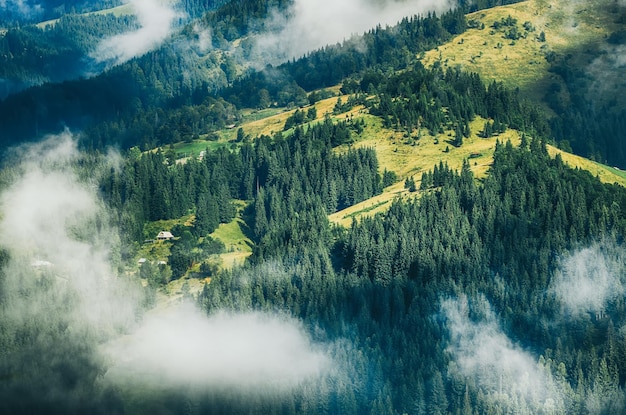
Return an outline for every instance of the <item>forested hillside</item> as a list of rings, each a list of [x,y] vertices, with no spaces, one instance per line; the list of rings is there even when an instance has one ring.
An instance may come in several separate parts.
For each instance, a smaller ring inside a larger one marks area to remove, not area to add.
[[[232,49],[231,41],[248,34],[248,26],[254,23],[254,34],[263,29],[256,23],[271,11],[287,7],[287,3],[260,2],[241,8],[234,2],[205,15],[197,25],[190,25],[158,50],[114,68],[94,78],[42,86],[6,98],[0,105],[2,121],[6,127],[0,134],[0,141],[9,142],[58,131],[63,126],[88,131],[85,141],[89,146],[99,148],[108,144],[116,144],[126,148],[136,145],[150,147],[176,141],[179,136],[158,136],[154,123],[155,114],[162,111],[176,113],[188,110],[190,106],[213,106],[213,100],[223,98],[237,108],[300,105],[305,101],[305,92],[339,83],[347,76],[358,76],[367,68],[384,71],[400,69],[413,62],[415,54],[434,47],[466,29],[463,10],[451,11],[440,17],[434,14],[406,18],[395,27],[373,29],[360,39],[325,48],[293,62],[259,71],[245,72],[246,42],[241,42],[240,49]],[[201,47],[201,34],[211,29],[209,53]],[[195,133],[205,134],[225,124],[218,123]],[[233,114],[227,111],[222,117],[228,125]],[[111,127],[116,127],[115,133],[109,133]]]
[[[120,33],[133,27],[137,23],[129,16],[117,17],[111,14],[82,16],[72,15],[63,16],[56,23],[40,28],[34,25],[8,30],[0,39],[0,79],[2,79],[0,95],[3,98],[32,86],[78,78],[86,74],[85,57],[99,40],[106,36]]]
[[[296,265],[287,258],[280,263],[285,276],[278,279],[265,275],[262,266],[251,285],[241,285],[241,278],[249,278],[250,271],[222,274],[207,285],[199,300],[210,310],[232,307],[242,309],[288,310],[311,324],[321,325],[329,341],[349,337],[351,346],[345,358],[352,381],[338,388],[323,383],[317,386],[312,408],[306,396],[274,402],[272,410],[290,406],[297,413],[498,413],[501,409],[518,413],[539,413],[551,404],[557,413],[615,413],[623,410],[623,340],[617,340],[615,329],[623,324],[622,301],[613,295],[602,310],[574,311],[575,319],[561,313],[569,300],[553,288],[568,260],[575,261],[584,246],[595,246],[593,259],[605,266],[613,255],[624,258],[618,235],[623,234],[624,218],[625,189],[600,185],[586,173],[570,170],[558,159],[549,159],[540,143],[533,141],[528,148],[517,149],[503,143],[497,151],[493,170],[484,184],[477,187],[468,168],[442,176],[437,190],[424,194],[420,201],[395,203],[387,214],[366,220],[340,232],[330,252],[315,244],[301,244]],[[506,345],[491,344],[485,336],[483,345],[474,332],[484,325],[488,336],[508,338]],[[616,263],[610,278],[622,278],[623,264]],[[594,281],[593,264],[587,263],[584,277]],[[531,363],[497,361],[520,358],[516,354],[525,356]],[[526,372],[531,391],[516,377]],[[463,307],[468,307],[457,317],[447,307]],[[255,411],[243,403],[235,408],[237,412]],[[532,389],[545,382],[546,391]],[[604,311],[600,319],[594,311]]]
[[[117,6],[123,2],[116,0],[99,0],[95,1],[75,0],[54,0],[34,1],[26,0],[22,1],[10,0],[3,2],[0,8],[0,19],[2,28],[18,26],[21,24],[36,23],[42,21],[58,18],[68,13],[82,13],[95,11]]]
[[[488,30],[480,23],[509,10],[497,1],[460,2],[447,12],[415,15],[276,65],[260,65],[256,39],[302,10],[300,1],[184,2],[187,17],[176,19],[158,46],[118,64],[121,54],[100,62],[102,73],[80,80],[66,71],[76,62],[76,72],[100,37],[125,33],[142,22],[129,14],[80,14],[43,10],[57,20],[44,29],[16,24],[0,37],[3,76],[28,77],[27,73],[69,76],[63,83],[45,83],[8,96],[0,104],[3,167],[0,173],[0,249],[0,413],[189,414],[626,414],[626,247],[626,187],[600,181],[600,171],[624,181],[624,171],[578,158],[551,145],[621,163],[619,139],[624,133],[617,108],[602,129],[605,115],[583,111],[580,74],[567,68],[574,56],[551,56],[569,91],[548,102],[530,101],[533,95],[488,73],[470,72],[442,57],[469,36],[531,35],[531,26],[507,17]],[[335,222],[328,218],[357,204],[360,209]],[[380,1],[375,7],[400,7],[400,3]],[[76,3],[76,12],[91,11]]]
[[[479,73],[487,79],[501,81],[510,88],[520,88],[520,95],[544,106],[544,112],[550,114],[551,138],[562,147],[601,162],[624,167],[626,162],[622,141],[616,138],[623,129],[624,109],[622,100],[625,84],[617,74],[622,65],[621,60],[626,9],[623,3],[611,1],[574,2],[557,0],[552,2],[532,1],[491,10],[487,13],[480,12],[467,15],[469,30],[439,48],[426,53],[423,62],[426,66],[437,65]]]

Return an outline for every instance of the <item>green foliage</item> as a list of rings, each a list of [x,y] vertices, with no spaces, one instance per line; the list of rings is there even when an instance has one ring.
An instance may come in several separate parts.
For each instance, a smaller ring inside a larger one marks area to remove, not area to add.
[[[543,43],[544,42],[546,41],[546,36],[544,31],[541,31],[541,32],[537,38],[538,41]]]
[[[611,44],[617,45],[621,45],[626,44],[626,30],[619,30],[621,31],[614,32],[608,37],[607,42]]]
[[[551,277],[556,271],[559,255],[575,247],[626,231],[625,207],[626,189],[604,185],[585,172],[567,168],[559,158],[551,159],[540,141],[534,138],[526,148],[515,149],[510,143],[497,145],[492,172],[481,186],[475,183],[467,161],[458,174],[441,164],[427,174],[439,188],[410,201],[396,201],[387,214],[363,219],[346,230],[337,232],[337,241],[331,253],[318,245],[301,244],[294,261],[290,255],[278,263],[285,276],[276,279],[275,268],[262,265],[250,272],[238,271],[215,275],[198,300],[209,311],[225,308],[271,310],[278,307],[299,317],[309,326],[324,330],[329,339],[350,338],[354,347],[349,356],[364,356],[367,362],[343,368],[360,394],[354,396],[340,387],[328,388],[323,378],[318,385],[332,404],[312,412],[343,413],[339,408],[351,407],[351,413],[498,413],[499,408],[539,408],[523,396],[498,395],[496,384],[493,396],[472,378],[455,374],[455,364],[446,348],[451,342],[439,309],[439,300],[451,296],[484,294],[497,312],[506,335],[521,347],[535,351],[538,366],[562,389],[563,409],[569,413],[586,401],[599,410],[620,411],[623,379],[617,362],[625,357],[624,349],[609,351],[616,334],[604,323],[583,318],[573,322],[558,318],[561,309],[553,295],[546,292]],[[625,316],[622,302],[609,312],[611,324],[621,325]],[[542,316],[555,319],[548,328]],[[305,396],[297,396],[296,403],[308,401]],[[271,404],[280,407],[284,400]]]
[[[16,27],[9,30],[0,40],[0,77],[14,83],[12,88],[5,87],[0,93],[0,99],[31,85],[36,85],[46,82],[58,82],[82,76],[85,70],[83,61],[85,57],[103,37],[114,35],[130,29],[136,25],[134,18],[127,16],[117,17],[112,14],[79,16],[70,14],[62,17],[55,24],[43,29],[33,26]]]
[[[548,134],[549,128],[546,120],[537,108],[519,100],[517,95],[508,90],[501,84],[493,82],[486,87],[478,75],[465,73],[454,69],[448,69],[444,74],[438,69],[428,70],[418,63],[410,70],[391,76],[377,86],[378,95],[376,100],[369,100],[365,102],[372,114],[382,117],[384,126],[399,130],[412,131],[419,128],[427,128],[433,134],[438,134],[449,128],[454,131],[454,138],[450,143],[458,147],[462,145],[463,137],[470,137],[469,123],[477,115],[495,120],[482,135],[485,137],[506,131],[507,126],[521,130],[531,128],[541,135]]]
[[[397,181],[397,176],[395,172],[391,171],[390,171],[385,168],[385,169],[382,176],[382,187],[385,188],[393,184]]]
[[[415,192],[417,189],[416,184],[413,178],[414,177],[409,177],[405,180],[404,187],[404,188],[408,190],[410,192]]]
[[[301,109],[297,109],[291,116],[287,118],[286,122],[283,130],[285,131],[290,129],[297,125],[300,125],[304,123],[306,119],[306,114],[305,112],[300,110]]]
[[[258,137],[252,145],[243,146],[239,153],[245,159],[249,159],[251,166],[258,166],[249,176],[254,178],[252,184],[254,188],[247,187],[256,200],[250,209],[248,222],[253,230],[256,245],[254,255],[257,261],[276,256],[287,256],[295,253],[300,247],[323,245],[328,242],[328,214],[352,205],[381,192],[382,185],[375,153],[370,149],[350,150],[342,155],[337,155],[332,151],[333,147],[350,141],[350,126],[343,122],[335,124],[328,118],[323,122],[311,126],[305,131],[298,126],[290,137],[271,140],[267,137]]]
[[[517,19],[513,18],[513,17],[509,15],[505,18],[503,18],[499,21],[495,21],[492,25],[491,27],[497,30],[498,30],[504,27],[508,27],[512,28],[516,27],[517,23]]]

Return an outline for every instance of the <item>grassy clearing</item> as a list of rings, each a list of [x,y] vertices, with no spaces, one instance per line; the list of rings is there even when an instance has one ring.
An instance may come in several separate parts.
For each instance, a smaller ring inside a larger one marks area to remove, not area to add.
[[[404,188],[402,183],[399,182],[387,188],[386,188],[382,194],[378,195],[345,209],[329,215],[329,222],[346,227],[350,226],[353,220],[357,220],[363,217],[372,216],[378,213],[386,211],[394,200],[399,197],[405,197],[417,195],[417,193],[409,194]]]
[[[285,108],[281,108],[271,107],[273,108],[268,108],[260,110],[252,110],[250,109],[242,111],[243,120],[242,124],[248,123],[265,119],[279,114],[285,111]]]
[[[229,147],[234,144],[228,141],[220,140],[215,141],[205,140],[200,139],[198,140],[194,140],[189,143],[183,142],[174,144],[173,146],[176,153],[178,157],[184,158],[193,157],[198,157],[200,153],[207,150],[214,151],[220,148],[225,147]],[[162,150],[164,151],[167,149],[163,148]]]
[[[227,128],[217,131],[218,140],[211,140],[201,139],[195,140],[189,143],[181,142],[173,145],[174,150],[179,158],[183,161],[190,157],[198,157],[202,151],[208,150],[213,151],[220,148],[236,146],[237,131],[241,127],[246,136],[253,138],[263,135],[272,136],[278,132],[282,132],[286,121],[297,109],[288,110],[284,108],[269,108],[262,110],[245,110],[243,113],[243,121],[240,126]],[[317,118],[308,124],[318,122],[323,119],[326,113],[331,114],[338,98],[334,97],[329,99],[321,100],[313,105],[317,110]],[[307,110],[312,106],[307,106],[302,109]],[[345,116],[344,113],[339,116]],[[161,149],[165,151],[166,147]]]
[[[596,164],[615,175],[626,180],[626,171],[616,167],[612,167],[601,164],[600,163],[594,162]],[[622,184],[625,188],[626,186],[626,185]]]
[[[231,269],[236,266],[244,263],[246,258],[252,254],[252,248],[253,244],[251,240],[245,235],[244,230],[247,224],[239,217],[227,224],[221,224],[210,236],[223,242],[225,246],[226,252],[220,255],[222,262],[222,268]]]
[[[282,132],[286,121],[297,109],[288,110],[284,109],[269,109],[264,111],[270,115],[264,118],[251,118],[251,120],[241,125],[241,127],[246,135],[253,138],[262,135],[272,136],[278,132]],[[337,97],[333,97],[327,99],[321,100],[310,106],[304,106],[301,110],[307,111],[310,107],[315,107],[317,111],[317,118],[309,123],[314,123],[324,119],[325,114],[332,114],[335,105],[337,101]],[[345,96],[342,99],[347,100]]]
[[[234,220],[226,224],[220,224],[216,230],[209,236],[220,241],[225,245],[225,252],[220,254],[221,262],[221,267],[227,269],[231,269],[236,266],[242,265],[245,261],[252,253],[253,242],[246,236],[247,225],[241,216],[242,212],[248,204],[244,201],[236,201],[237,209],[237,215]]]
[[[485,140],[477,135],[483,128],[485,120],[479,117],[469,124],[473,134],[466,139],[461,147],[456,148],[449,143],[452,132],[447,132],[436,137],[425,135],[418,141],[412,142],[401,133],[383,128],[379,119],[370,115],[361,115],[366,121],[366,128],[354,146],[374,148],[377,153],[381,171],[385,169],[395,172],[398,176],[398,182],[384,190],[381,194],[338,212],[329,215],[329,221],[344,226],[350,226],[352,220],[386,211],[394,199],[418,197],[421,192],[409,193],[404,187],[404,180],[408,177],[413,177],[419,186],[422,172],[430,170],[442,160],[453,169],[460,170],[464,160],[469,159],[471,169],[477,179],[485,178],[493,161],[493,154],[497,140],[503,143],[511,141],[513,145],[519,145],[520,133],[514,130],[508,130],[504,133]],[[549,154],[553,157],[560,154],[564,162],[571,167],[585,169],[605,183],[616,183],[626,187],[626,172],[600,164],[558,149],[548,145]],[[347,151],[347,146],[336,148],[338,152]]]
[[[575,49],[579,57],[581,67],[586,67],[593,55],[585,53],[584,50],[602,51],[606,44],[605,38],[616,29],[615,18],[610,16],[610,0],[594,0],[586,2],[572,2],[568,0],[555,0],[548,3],[544,0],[532,0],[519,3],[481,11],[468,15],[468,21],[473,19],[485,25],[484,29],[469,29],[446,44],[424,54],[422,61],[426,66],[431,66],[438,62],[443,67],[458,67],[467,71],[478,72],[488,83],[496,79],[511,88],[519,87],[522,94],[536,102],[542,102],[546,92],[553,83],[565,86],[560,76],[549,72],[550,64],[545,58],[550,52],[565,56]],[[513,42],[504,38],[504,30],[493,30],[490,26],[508,16],[517,19],[517,28],[525,36]],[[526,32],[521,25],[528,21],[534,26],[534,31]],[[545,42],[538,41],[541,32],[545,32]]]
[[[232,148],[236,145],[237,131],[241,128],[246,136],[253,138],[263,135],[272,136],[276,133],[283,132],[286,121],[297,109],[275,108],[269,108],[261,110],[254,110],[250,109],[242,111],[243,121],[239,126],[226,128],[216,132],[218,140],[206,140],[206,137],[190,142],[180,142],[173,145],[174,150],[179,158],[179,162],[184,162],[190,157],[198,157],[202,151],[208,150],[212,151],[224,147]],[[332,113],[338,97],[336,96],[327,99],[321,100],[312,105],[298,109],[306,111],[311,107],[315,107],[317,111],[317,118],[303,125],[305,126],[319,122],[328,114],[335,120],[343,119],[348,115],[358,115],[361,108],[355,108],[348,112],[333,117]],[[338,93],[340,85],[326,89]],[[342,97],[344,102],[348,99],[347,95]],[[284,133],[289,134],[294,130],[289,130]],[[168,148],[161,148],[163,152]]]
[[[528,1],[512,5],[504,6],[482,11],[468,15],[468,21],[473,19],[485,25],[485,29],[469,29],[446,44],[424,54],[423,63],[427,66],[431,66],[437,62],[443,67],[457,67],[464,70],[481,74],[488,81],[497,80],[512,88],[519,87],[532,99],[541,100],[548,85],[537,84],[538,80],[549,81],[545,80],[549,65],[545,58],[545,48],[549,46],[554,38],[543,24],[537,24],[538,17],[533,13]],[[530,32],[525,38],[521,38],[512,43],[510,39],[505,39],[502,32],[490,29],[494,22],[499,21],[509,15],[516,19],[518,28],[526,21],[534,22],[535,32]],[[542,43],[536,39],[541,31],[545,31],[547,41]]]
[[[422,172],[430,170],[441,161],[446,162],[452,169],[460,170],[465,159],[470,159],[471,168],[476,178],[484,178],[493,160],[493,155],[497,139],[502,142],[511,141],[515,146],[520,142],[520,136],[517,131],[509,130],[503,134],[486,139],[478,137],[478,132],[482,130],[485,120],[478,116],[470,125],[472,135],[466,139],[461,147],[457,148],[448,142],[453,139],[451,131],[434,137],[424,133],[418,141],[412,142],[401,133],[383,128],[379,118],[369,115],[361,115],[366,121],[366,127],[354,147],[368,147],[376,150],[381,171],[385,169],[395,172],[398,177],[398,182],[384,190],[381,194],[329,216],[331,222],[345,226],[349,226],[353,219],[357,219],[363,216],[370,216],[388,209],[394,199],[399,197],[406,198],[419,196],[419,192],[409,193],[404,187],[404,180],[409,177],[413,177],[419,186]],[[337,148],[338,152],[347,151],[347,145]]]
[[[464,160],[472,156],[471,163],[472,169],[476,177],[484,177],[491,163],[496,140],[504,142],[510,140],[514,143],[519,143],[519,133],[510,129],[501,135],[486,139],[478,137],[478,132],[483,129],[485,120],[479,117],[469,124],[472,132],[470,137],[464,140],[464,144],[458,148],[449,143],[453,139],[451,130],[436,137],[425,134],[419,140],[412,142],[401,133],[388,130],[383,128],[379,119],[370,115],[364,115],[367,125],[360,139],[355,143],[354,147],[367,147],[374,148],[377,154],[381,170],[387,169],[396,173],[401,181],[411,176],[419,180],[422,172],[431,169],[442,160],[454,169],[460,169]],[[347,146],[339,147],[337,151],[347,151]]]

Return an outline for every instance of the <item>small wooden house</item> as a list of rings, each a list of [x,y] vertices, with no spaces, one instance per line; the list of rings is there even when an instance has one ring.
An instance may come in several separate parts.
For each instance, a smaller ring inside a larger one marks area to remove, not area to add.
[[[161,231],[157,236],[156,240],[162,241],[166,240],[168,241],[174,239],[174,237],[171,232],[167,231]]]

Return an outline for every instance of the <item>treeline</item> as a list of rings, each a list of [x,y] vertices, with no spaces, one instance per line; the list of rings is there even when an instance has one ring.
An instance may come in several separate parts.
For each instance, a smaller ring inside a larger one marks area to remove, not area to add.
[[[215,276],[198,300],[210,312],[224,309],[282,311],[300,317],[313,330],[323,329],[325,341],[350,339],[350,346],[344,345],[336,352],[345,366],[340,366],[349,380],[322,379],[303,394],[295,393],[265,404],[263,410],[240,402],[229,406],[238,413],[359,413],[394,414],[499,413],[503,410],[519,413],[541,413],[545,404],[507,393],[508,384],[483,386],[478,378],[460,373],[448,349],[452,341],[440,309],[442,300],[466,295],[470,298],[485,298],[490,302],[506,335],[534,356],[538,367],[551,379],[558,390],[557,412],[570,414],[622,412],[626,343],[614,328],[624,325],[626,303],[617,300],[600,319],[592,315],[573,320],[562,315],[559,300],[547,289],[557,270],[560,255],[604,238],[618,245],[626,229],[626,189],[613,185],[604,185],[585,171],[569,169],[559,157],[551,159],[540,140],[533,140],[516,149],[510,143],[497,145],[492,172],[481,185],[475,182],[467,162],[459,173],[439,167],[437,177],[441,189],[425,192],[419,200],[395,202],[386,214],[363,219],[346,230],[334,229],[335,244],[331,251],[317,245],[301,244],[295,257],[285,258],[277,265],[227,272]],[[219,402],[206,397],[206,407],[219,407]],[[291,235],[287,234],[274,244],[284,244]],[[312,236],[325,239],[324,233]]]
[[[356,76],[369,67],[384,70],[402,69],[414,60],[416,54],[433,48],[445,42],[453,36],[464,32],[467,27],[464,12],[460,9],[455,9],[444,14],[440,17],[433,13],[424,16],[405,18],[396,26],[389,28],[376,27],[362,36],[336,45],[330,45],[292,62],[254,73],[236,82],[221,94],[229,100],[241,107],[264,108],[277,101],[281,106],[285,101],[284,96],[291,90],[311,91],[340,83],[347,77]],[[300,105],[302,100],[294,99],[293,104]]]

